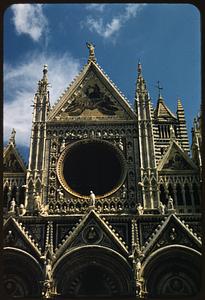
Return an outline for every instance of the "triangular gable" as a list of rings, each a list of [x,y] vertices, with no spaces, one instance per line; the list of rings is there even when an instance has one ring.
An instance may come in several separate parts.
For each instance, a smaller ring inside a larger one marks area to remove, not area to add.
[[[165,104],[162,98],[159,98],[155,112],[155,117],[160,120],[161,118],[162,122],[164,120],[170,119],[168,120],[172,119],[176,120],[177,119],[176,117],[169,109]]]
[[[177,244],[183,245],[194,248],[200,251],[202,245],[200,236],[199,238],[196,233],[193,233],[193,230],[176,216],[175,214],[170,214],[165,220],[158,230],[154,230],[152,234],[149,239],[142,248],[143,253],[146,257],[147,256],[152,252],[162,247],[164,247],[168,245]]]
[[[48,121],[60,121],[64,122],[70,120],[102,120],[106,119],[113,120],[136,120],[136,115],[125,98],[97,64],[92,61],[86,64],[74,81],[65,91],[61,96],[56,105],[52,109],[48,117]]]
[[[3,169],[5,173],[26,173],[26,167],[21,157],[16,148],[13,144],[8,144],[4,151],[3,165]]]
[[[55,256],[57,260],[64,252],[65,252],[69,249],[85,245],[99,245],[113,248],[119,252],[123,253],[124,255],[128,255],[127,245],[126,247],[124,242],[123,242],[121,237],[117,234],[115,232],[111,225],[109,225],[107,221],[103,218],[103,219],[92,209],[77,225],[72,232],[65,236],[61,243],[55,251]]]
[[[162,159],[159,163],[158,167],[158,171],[173,171],[177,170],[178,171],[183,170],[181,171],[188,170],[192,170],[197,171],[197,167],[191,159],[182,149],[178,143],[174,140],[172,140],[167,150]]]
[[[41,252],[37,244],[34,240],[24,229],[23,225],[13,218],[9,217],[5,223],[4,226],[3,230],[4,234],[4,242],[5,246],[10,246],[22,249],[38,257],[42,256],[41,255]]]

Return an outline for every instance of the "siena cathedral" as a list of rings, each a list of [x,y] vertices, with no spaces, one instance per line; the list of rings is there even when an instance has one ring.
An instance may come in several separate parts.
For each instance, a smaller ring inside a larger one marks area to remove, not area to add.
[[[201,197],[201,118],[199,114],[194,120],[190,150],[183,105],[178,98],[176,113],[171,112],[164,100],[159,83],[157,105],[153,108],[140,63],[138,65],[134,107],[131,107],[127,100],[99,65],[96,59],[94,45],[87,43],[89,53],[87,62],[77,76],[65,90],[53,107],[50,106],[47,64],[43,69],[42,79],[38,83],[37,90],[34,96],[33,115],[28,166],[23,160],[15,142],[15,129],[11,130],[11,135],[8,143],[4,149],[3,168],[3,215],[3,285],[5,293],[12,297],[58,298],[102,297],[131,298],[142,299],[146,298],[185,297],[197,295],[201,288],[201,254],[202,250],[201,215],[200,201]]]

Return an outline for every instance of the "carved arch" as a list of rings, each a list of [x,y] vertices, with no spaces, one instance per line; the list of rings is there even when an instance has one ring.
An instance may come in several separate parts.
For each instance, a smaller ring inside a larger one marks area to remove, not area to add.
[[[113,296],[131,296],[133,292],[130,282],[133,280],[133,276],[131,268],[125,258],[116,252],[105,247],[97,246],[84,246],[86,247],[77,248],[64,254],[64,256],[59,259],[54,266],[53,274],[57,285],[57,292],[63,296],[72,297],[88,297],[90,298],[98,296],[108,297]]]
[[[201,256],[199,252],[188,247],[180,245],[173,245],[164,247],[152,253],[145,262],[142,268],[141,272],[141,276],[144,278],[145,286],[149,298],[154,298],[181,297],[192,296],[196,295],[200,292],[201,272]]]
[[[11,247],[5,247],[3,253],[3,283],[4,289],[7,294],[12,297],[29,297],[40,296],[40,282],[43,278],[42,268],[36,259],[31,255],[25,251]]]

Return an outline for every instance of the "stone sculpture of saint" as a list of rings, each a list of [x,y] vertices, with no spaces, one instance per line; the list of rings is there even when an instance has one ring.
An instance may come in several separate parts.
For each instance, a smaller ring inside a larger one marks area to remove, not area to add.
[[[15,213],[13,212],[15,212],[16,203],[14,198],[12,198],[10,205],[9,212]]]
[[[96,200],[95,195],[92,190],[91,192],[90,190],[90,192],[91,206],[94,207],[95,207],[95,198]]]

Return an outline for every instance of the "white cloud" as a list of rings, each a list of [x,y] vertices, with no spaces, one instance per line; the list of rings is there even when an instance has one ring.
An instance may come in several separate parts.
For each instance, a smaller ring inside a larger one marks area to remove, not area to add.
[[[10,7],[13,11],[13,17],[12,19],[15,26],[15,28],[18,34],[26,34],[30,36],[34,41],[38,41],[43,34],[48,28],[47,29],[48,22],[46,17],[43,12],[43,5],[41,4],[15,4]]]
[[[107,4],[95,4],[94,3],[86,5],[86,9],[91,10],[100,11],[98,12],[103,12],[106,5]]]
[[[48,64],[48,73],[49,83],[51,83],[51,87],[49,88],[50,94],[50,100],[52,105],[80,70],[80,66],[79,62],[69,55],[58,56],[54,55],[46,56],[43,54],[36,54],[25,59],[24,62],[15,67],[10,65],[5,64],[4,69],[4,140],[8,141],[12,128],[15,128],[17,132],[16,136],[17,144],[27,146],[29,145],[30,138],[33,106],[31,106],[37,87],[37,83],[42,77],[43,64]]]
[[[97,32],[99,35],[105,38],[109,38],[111,36],[120,29],[121,25],[120,20],[116,18],[113,18],[111,22],[106,24],[107,25],[103,25],[103,21],[102,18],[101,18],[97,20],[91,17],[87,19],[87,25],[89,25],[90,30],[93,31]]]
[[[90,31],[95,32],[101,36],[106,39],[111,37],[117,33],[118,33],[122,26],[132,18],[136,17],[137,15],[142,9],[146,4],[128,4],[124,5],[123,13],[119,14],[118,15],[113,17],[109,22],[105,23],[102,18],[103,17],[99,18],[89,16],[84,24]]]

